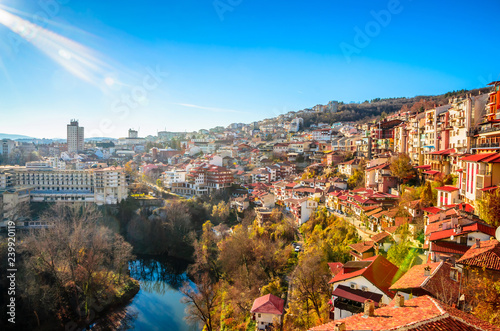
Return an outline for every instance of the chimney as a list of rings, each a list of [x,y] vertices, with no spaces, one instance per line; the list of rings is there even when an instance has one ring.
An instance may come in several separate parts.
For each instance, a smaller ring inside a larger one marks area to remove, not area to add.
[[[346,326],[345,322],[336,322],[334,327],[334,331],[344,331],[346,330]]]
[[[480,248],[480,239],[477,238],[476,241],[476,248]]]
[[[364,316],[362,317],[373,317],[374,315],[375,304],[373,300],[369,299],[367,299],[364,303]]]
[[[399,294],[397,294],[394,299],[395,302],[394,307],[397,308],[404,307],[404,296],[403,296]]]
[[[430,272],[431,268],[430,266],[426,266],[424,269],[424,275],[425,277],[429,277],[430,276]]]

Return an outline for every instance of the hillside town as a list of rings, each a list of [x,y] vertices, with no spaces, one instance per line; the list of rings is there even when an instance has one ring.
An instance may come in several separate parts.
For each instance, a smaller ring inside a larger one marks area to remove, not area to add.
[[[350,262],[328,261],[331,270],[329,312],[329,321],[319,326],[311,326],[311,330],[393,329],[398,330],[498,330],[494,326],[467,312],[477,293],[466,286],[473,270],[485,271],[492,280],[500,280],[500,246],[497,228],[500,222],[500,80],[488,84],[488,93],[467,94],[450,98],[447,104],[439,105],[423,100],[373,121],[356,122],[312,123],[306,127],[304,118],[311,114],[336,113],[340,104],[336,101],[249,124],[238,123],[190,133],[160,131],[156,136],[140,137],[138,130],[130,129],[126,137],[118,139],[85,140],[83,128],[77,120],[71,120],[67,127],[67,141],[15,140],[1,139],[0,194],[0,218],[4,227],[13,219],[20,228],[42,228],[50,225],[34,219],[17,217],[20,205],[40,202],[87,203],[99,206],[119,204],[130,196],[162,205],[161,197],[165,194],[183,199],[193,199],[223,191],[228,194],[228,202],[240,222],[245,210],[254,210],[258,224],[265,224],[277,210],[293,220],[298,229],[319,211],[345,220],[356,227],[360,242],[350,245]],[[268,294],[255,300],[251,312],[258,330],[267,330],[282,319],[288,306],[282,298]],[[387,258],[391,247],[404,245],[413,253],[411,261],[392,262]],[[295,250],[300,254],[303,243],[299,240]],[[226,235],[231,235],[231,228],[225,228]]]

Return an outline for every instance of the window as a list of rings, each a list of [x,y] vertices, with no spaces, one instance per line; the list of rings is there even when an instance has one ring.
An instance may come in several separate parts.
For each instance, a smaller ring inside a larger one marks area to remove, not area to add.
[[[258,318],[262,317],[261,316],[260,312],[258,315]]]
[[[451,268],[450,273],[450,278],[455,281],[458,281],[458,270],[455,268]]]

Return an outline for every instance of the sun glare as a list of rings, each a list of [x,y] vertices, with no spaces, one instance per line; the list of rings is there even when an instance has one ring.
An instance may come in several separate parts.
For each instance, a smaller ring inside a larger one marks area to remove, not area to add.
[[[75,76],[81,79],[97,86],[101,86],[103,81],[109,86],[115,85],[115,80],[106,78],[106,73],[113,71],[112,67],[96,57],[95,52],[84,46],[74,41],[38,25],[32,23],[4,9],[0,8],[0,23],[34,46]]]

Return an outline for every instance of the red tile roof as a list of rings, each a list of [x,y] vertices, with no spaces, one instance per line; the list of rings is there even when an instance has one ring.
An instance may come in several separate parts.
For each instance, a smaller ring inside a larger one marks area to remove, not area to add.
[[[413,168],[420,169],[430,169],[431,167],[431,165],[422,165],[420,166],[416,166]]]
[[[459,190],[459,188],[450,186],[444,186],[442,187],[437,187],[436,190],[444,191],[449,192],[453,192]]]
[[[481,154],[477,154],[471,155],[461,158],[462,161],[479,162],[481,162],[486,159],[490,159],[490,158],[500,154],[496,153],[479,153]]]
[[[271,294],[267,294],[267,295],[257,298],[254,302],[250,313],[266,313],[271,314],[282,315],[284,307],[284,300]]]
[[[340,322],[344,322],[347,330],[409,330],[426,331],[430,330],[449,331],[476,331],[480,330],[487,331],[500,331],[499,327],[494,326],[460,310],[450,307],[427,295],[407,300],[402,307],[396,308],[394,301],[384,307],[376,309],[373,316],[369,317],[365,317],[363,313],[358,314],[342,319],[311,328],[310,331],[333,331],[336,324]]]
[[[475,243],[457,262],[458,263],[464,264],[477,267],[498,270],[500,271],[500,243],[497,239],[493,239],[486,241],[481,241],[479,249]]]
[[[435,232],[431,233],[429,240],[432,241],[448,238],[453,235],[456,236],[462,235],[471,232],[481,232],[489,235],[494,236],[496,230],[492,227],[482,223],[476,222],[471,224],[463,226],[462,231],[458,233],[453,229],[449,229]]]
[[[462,255],[469,250],[469,246],[461,244],[454,242],[437,241],[432,243],[431,247],[431,251],[434,252],[453,254]]]
[[[330,269],[333,276],[335,276],[339,273],[343,271],[343,264],[339,262],[329,262],[328,265]]]
[[[393,264],[384,257],[380,255],[378,255],[362,260],[363,261],[373,261],[368,267],[349,273],[338,274],[328,283],[335,283],[347,280],[358,276],[362,276],[391,298],[394,297],[394,292],[389,291],[389,287],[396,281],[399,276],[399,268]]]
[[[448,155],[452,153],[455,153],[455,149],[448,149],[444,150],[431,152],[428,154],[435,155]]]
[[[442,212],[442,210],[436,207],[427,207],[423,208],[420,208],[424,211],[430,214],[436,214],[440,212],[441,210]]]

